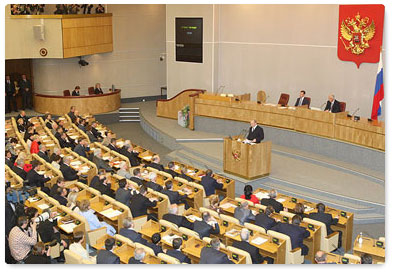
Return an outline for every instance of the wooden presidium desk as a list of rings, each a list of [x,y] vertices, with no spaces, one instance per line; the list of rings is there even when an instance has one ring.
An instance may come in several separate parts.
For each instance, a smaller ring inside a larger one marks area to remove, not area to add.
[[[113,92],[98,95],[80,96],[54,96],[39,94],[34,94],[34,109],[36,112],[43,113],[48,112],[52,114],[58,115],[62,115],[69,112],[71,106],[76,106],[76,110],[77,108],[81,114],[88,113],[93,114],[97,114],[109,112],[117,110],[120,108],[120,104],[121,90],[117,89]]]

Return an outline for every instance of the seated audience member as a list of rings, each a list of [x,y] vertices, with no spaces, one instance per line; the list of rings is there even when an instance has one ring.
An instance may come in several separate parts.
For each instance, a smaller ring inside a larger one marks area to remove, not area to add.
[[[105,137],[104,137],[102,142],[101,144],[105,146],[108,146],[110,144],[112,137],[113,139],[111,132],[106,131],[105,133]]]
[[[149,215],[147,214],[147,209],[151,207],[155,207],[157,202],[146,197],[147,193],[147,190],[145,186],[141,186],[138,194],[134,194],[132,197],[130,201],[130,206],[131,212],[134,218],[145,215],[148,215],[149,220],[150,219],[155,219],[157,218],[153,215]]]
[[[102,91],[100,83],[96,83],[94,91],[95,94],[103,94],[103,91]]]
[[[80,138],[78,141],[78,146],[77,144],[73,150],[76,153],[80,156],[87,158],[87,154],[86,153],[90,151],[89,144],[84,138]]]
[[[50,159],[49,159],[47,150],[45,145],[44,144],[40,144],[42,145],[39,145],[39,152],[36,154],[39,156],[47,162],[50,163]]]
[[[50,191],[50,196],[52,197],[56,196],[58,188],[64,188],[66,186],[65,181],[63,177],[58,177],[60,178],[57,178],[56,184],[53,185]]]
[[[12,157],[16,157],[17,155],[16,148],[16,144],[17,146],[18,142],[17,138],[14,137],[10,139],[9,143],[5,146],[5,150],[10,152],[12,156]]]
[[[67,156],[65,158],[64,156],[63,162],[60,166],[60,170],[65,180],[66,181],[70,181],[77,180],[81,174],[81,172],[79,171],[77,171],[72,168],[71,169],[70,163],[73,157]]]
[[[72,92],[72,96],[80,96],[80,86],[76,86],[74,90]]]
[[[116,254],[112,253],[116,246],[114,238],[109,238],[105,240],[105,249],[103,249],[99,250],[97,255],[96,260],[97,264],[120,264],[120,259]]]
[[[89,139],[89,140],[91,143],[99,141],[98,140],[98,138],[94,135],[92,131],[92,127],[91,125],[87,125],[86,128],[86,133]]]
[[[80,118],[77,118],[76,121],[77,128],[84,132],[85,133],[86,133],[86,129],[85,127],[87,123],[85,122],[86,121]]]
[[[63,148],[72,148],[70,149],[74,150],[75,145],[73,141],[65,134],[67,133],[62,132],[60,135],[59,143],[62,149]],[[62,130],[61,127],[60,130]]]
[[[42,175],[38,173],[39,168],[40,166],[40,162],[35,160],[32,163],[32,169],[27,173],[26,180],[28,181],[28,185],[32,187],[40,187],[43,192],[49,193],[49,189],[45,186],[44,187],[44,183],[49,181],[51,177],[46,175]]]
[[[165,171],[163,166],[164,165],[160,164],[160,159],[159,155],[154,155],[152,158],[152,163],[151,161],[148,165],[147,163],[147,167],[150,167],[156,169],[160,171]]]
[[[144,249],[142,248],[136,248],[134,252],[134,257],[131,257],[128,262],[128,264],[144,264],[146,263],[142,262],[144,259],[146,254]]]
[[[98,175],[94,176],[91,181],[90,183],[90,187],[91,187],[99,191],[100,191],[101,194],[105,194],[111,197],[114,197],[114,194],[111,188],[111,181],[107,175],[104,169],[99,169]]]
[[[224,212],[220,206],[219,197],[219,196],[214,194],[209,197],[209,206],[208,208],[212,210],[217,212],[218,213],[224,213]]]
[[[26,117],[26,112],[23,110],[21,111],[20,112],[16,118],[16,120],[21,119],[23,120],[23,123],[26,127],[29,123],[29,120],[27,116]]]
[[[236,207],[234,213],[234,217],[239,220],[239,221],[242,226],[246,222],[254,221],[255,220],[255,216],[252,213],[248,206],[248,202],[245,201],[241,203],[240,206]]]
[[[156,256],[160,253],[164,253],[163,252],[162,248],[160,244],[161,240],[161,236],[159,232],[155,233],[154,233],[151,238],[152,243],[151,243],[147,241],[147,243],[145,245],[151,248],[154,252]]]
[[[66,206],[74,212],[78,213],[80,212],[79,207],[80,203],[81,202],[77,201],[78,196],[78,192],[75,192],[73,191],[69,193],[67,198],[68,202]]]
[[[12,159],[12,155],[10,151],[6,150],[5,153],[5,163],[8,167],[13,168],[14,161],[13,163]],[[22,163],[24,164],[23,161]]]
[[[319,203],[316,205],[317,211],[318,212],[311,213],[307,216],[308,218],[324,223],[326,227],[327,232],[327,236],[331,235],[334,231],[332,230],[331,225],[335,225],[337,224],[339,219],[338,218],[333,218],[331,213],[325,213],[325,206],[323,203]],[[340,248],[342,245],[342,231],[338,230],[336,231],[339,232],[339,236],[338,247]]]
[[[260,213],[255,216],[255,225],[257,225],[263,227],[267,231],[271,229],[277,224],[276,220],[270,217],[273,215],[274,211],[275,212],[273,207],[271,206],[267,206],[265,210],[265,211]]]
[[[277,195],[277,191],[273,189],[271,189],[269,193],[269,199],[265,198],[262,198],[261,200],[261,204],[265,206],[267,206],[271,205],[275,210],[275,212],[279,213],[280,211],[284,210],[282,203],[278,202],[276,199]]]
[[[51,259],[49,255],[49,247],[47,251],[44,243],[42,242],[37,242],[34,246],[31,252],[27,257],[24,262],[26,264],[51,264]]]
[[[26,129],[26,127],[24,123],[23,119],[19,118],[18,120],[17,118],[17,128],[20,134],[21,132],[21,134],[25,133]]]
[[[327,253],[323,251],[320,250],[316,252],[314,259],[317,264],[327,264]]]
[[[30,153],[33,154],[37,154],[39,151],[39,145],[40,139],[39,135],[34,135],[31,137],[32,141],[30,147]]]
[[[180,172],[182,173],[177,176],[180,178],[181,178],[185,179],[190,182],[193,182],[194,180],[194,179],[187,175],[186,176],[187,170],[188,169],[184,166],[182,166]]]
[[[61,157],[60,156],[61,154],[61,150],[59,148],[55,147],[53,150],[53,152],[50,156],[50,162],[52,162],[54,157],[57,156]]]
[[[144,184],[142,183],[145,183],[145,181],[141,174],[140,168],[135,168],[133,171],[133,176],[129,179],[135,182],[140,186]]]
[[[123,228],[120,229],[119,234],[131,240],[131,241],[143,244],[147,244],[147,242],[146,240],[142,238],[142,235],[134,230],[134,223],[132,218],[130,217],[126,217],[128,218],[123,219],[122,225],[123,223]]]
[[[204,188],[206,196],[207,197],[208,197],[213,194],[215,194],[215,190],[217,189],[221,189],[223,188],[223,184],[222,181],[217,181],[217,180],[213,178],[213,173],[211,169],[207,169],[205,176],[203,176],[201,180],[201,184]]]
[[[215,219],[215,218],[210,215],[209,212],[203,212],[202,215],[202,221],[198,221],[198,220],[194,222],[194,228],[193,230],[198,233],[201,239],[204,237],[210,237],[210,234],[219,234],[220,231],[218,223]]]
[[[35,131],[33,126],[31,126],[26,129],[26,130],[23,138],[26,143],[31,137],[31,136],[35,134]]]
[[[80,231],[78,231],[74,233],[73,238],[73,243],[69,245],[69,250],[82,257],[82,259],[86,260],[90,260],[92,263],[96,263],[96,256],[90,256],[88,250],[82,245],[84,242],[84,232]]]
[[[190,258],[188,258],[185,254],[181,252],[182,240],[181,238],[174,238],[172,242],[173,249],[170,249],[166,251],[166,254],[175,258],[179,260],[181,264],[182,263],[186,263],[190,264],[191,262]]]
[[[32,247],[37,243],[37,221],[30,222],[28,216],[20,216],[17,221],[17,225],[12,228],[9,234],[8,241],[11,254],[17,263],[23,263],[24,260],[30,252]]]
[[[253,189],[251,185],[246,185],[244,188],[244,194],[240,196],[240,198],[245,199],[254,203],[255,204],[259,204],[260,202],[258,198],[253,194]]]
[[[298,215],[302,217],[302,219],[306,217],[308,217],[304,212],[305,210],[304,205],[301,203],[296,203],[295,206],[294,210],[294,214]]]
[[[44,122],[47,128],[49,129],[53,129],[53,125],[54,121],[53,122],[51,114],[47,114],[45,115],[44,116]]]
[[[275,231],[285,234],[289,236],[291,241],[292,249],[298,248],[298,247],[302,249],[302,254],[303,256],[307,255],[309,250],[307,246],[303,244],[303,242],[304,238],[308,238],[310,236],[310,232],[305,228],[299,226],[302,220],[300,216],[299,215],[295,215],[292,219],[292,224],[286,223],[279,223],[271,229]]]
[[[53,167],[59,170],[60,170],[60,166],[62,159],[59,155],[53,155],[55,156],[50,159],[51,160],[52,158],[51,164]]]
[[[16,167],[15,165],[9,166],[16,174],[24,180],[26,180],[27,174],[27,172],[23,169],[24,165],[24,160],[22,159],[18,159],[16,162]]]
[[[115,138],[111,138],[109,145],[107,147],[111,150],[116,152],[120,152],[120,151],[116,146],[116,140]]]
[[[217,238],[213,238],[211,241],[211,247],[204,247],[201,249],[200,258],[199,264],[234,264],[234,262],[230,260],[226,254],[220,251],[220,240]]]
[[[169,167],[163,171],[165,171],[165,172],[170,174],[170,176],[171,174],[173,178],[178,177],[179,174],[176,172],[175,171],[175,166],[176,166],[174,162],[169,162],[167,167]]]
[[[124,177],[127,179],[130,179],[132,176],[128,170],[128,167],[126,162],[125,161],[121,161],[123,162],[120,162],[119,167],[120,167],[118,171],[117,170],[117,175]]]
[[[138,152],[134,150],[133,146],[130,144],[126,143],[129,140],[127,140],[121,150],[120,149],[120,153],[128,158],[130,163],[132,167],[135,167],[140,165],[140,161],[138,157]]]
[[[127,179],[122,179],[117,183],[119,183],[119,187],[116,192],[115,195],[115,199],[120,202],[128,206],[130,205],[130,201],[132,197],[132,193],[126,180]]]
[[[241,241],[234,241],[232,246],[239,249],[243,250],[249,253],[251,257],[253,265],[254,264],[261,264],[264,260],[263,256],[259,253],[259,249],[249,243],[250,233],[249,229],[243,228],[240,233],[240,235]]]
[[[173,181],[171,180],[169,180],[165,182],[165,187],[162,191],[162,193],[167,195],[169,198],[170,205],[171,204],[183,204],[185,205],[185,209],[189,209],[190,206],[188,204],[186,200],[187,195],[181,195],[178,191],[174,191],[173,188]]]
[[[73,123],[74,123],[76,117],[74,113],[76,109],[76,108],[75,106],[71,106],[70,109],[69,113],[67,114],[70,118]]]
[[[193,222],[188,221],[186,217],[182,215],[178,215],[178,208],[177,204],[173,204],[171,205],[170,205],[168,213],[167,213],[162,216],[162,219],[170,222],[175,224],[179,227],[183,227],[193,230],[194,226]]]
[[[101,132],[99,132],[96,128],[98,124],[96,121],[93,121],[91,125],[91,131],[94,136],[97,140],[98,141],[102,141],[102,137]]]
[[[103,161],[101,149],[98,148],[94,150],[94,155],[92,161],[96,165],[97,169],[103,169],[109,172],[113,171],[113,170],[109,164],[104,160]]]
[[[371,264],[373,263],[372,258],[372,256],[366,253],[365,253],[361,255],[361,264]]]
[[[153,172],[152,172],[150,173],[149,174],[149,181],[145,183],[147,187],[153,189],[154,191],[161,192],[163,189],[164,188],[160,185],[156,183],[157,179],[157,174]]]
[[[57,194],[54,197],[54,199],[58,201],[61,205],[66,206],[68,201],[67,202],[67,198],[66,198],[68,193],[66,188],[59,187],[57,190]]]
[[[83,216],[86,220],[88,222],[89,228],[90,230],[94,230],[102,227],[106,227],[107,231],[107,234],[113,236],[116,232],[113,226],[112,226],[105,222],[100,222],[94,211],[90,207],[90,201],[86,199],[85,199],[80,202],[80,207],[79,205],[80,212],[79,214]]]
[[[50,129],[50,132],[56,137],[57,130],[59,127],[57,123],[56,122],[55,120],[52,124],[52,129]]]
[[[14,165],[16,165],[19,160],[23,160],[21,161],[26,162],[27,158],[27,156],[25,152],[23,151],[21,151],[16,158]],[[28,163],[24,163],[23,168],[23,169],[27,174],[32,168],[32,164]]]
[[[43,211],[42,215],[48,214],[48,218],[43,221],[40,221],[38,225],[37,230],[40,236],[42,242],[46,243],[55,242],[59,243],[61,245],[66,248],[67,247],[67,243],[66,241],[61,239],[61,235],[57,227],[58,227],[58,223],[56,217],[57,213],[50,210],[50,208],[48,208]],[[38,215],[38,210],[36,210],[36,215]]]

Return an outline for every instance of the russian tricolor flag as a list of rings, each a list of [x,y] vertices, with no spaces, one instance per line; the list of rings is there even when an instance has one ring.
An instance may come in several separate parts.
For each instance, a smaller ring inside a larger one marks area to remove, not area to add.
[[[371,117],[371,119],[376,120],[381,114],[381,103],[384,98],[384,94],[383,75],[382,54],[380,51],[380,58],[377,75],[376,78],[376,82],[374,94],[372,110]]]

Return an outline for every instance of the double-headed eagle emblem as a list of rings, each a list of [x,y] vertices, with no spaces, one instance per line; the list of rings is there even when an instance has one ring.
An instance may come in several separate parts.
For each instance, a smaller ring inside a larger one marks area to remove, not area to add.
[[[234,150],[233,152],[232,150],[232,155],[234,159],[234,160],[239,161],[241,160],[241,152],[238,150]]]
[[[366,48],[369,48],[369,41],[374,37],[375,33],[375,26],[374,21],[367,17],[362,18],[358,12],[354,19],[349,17],[341,22],[341,36],[340,38],[344,46],[347,51],[351,50],[351,53],[358,55],[363,53]]]

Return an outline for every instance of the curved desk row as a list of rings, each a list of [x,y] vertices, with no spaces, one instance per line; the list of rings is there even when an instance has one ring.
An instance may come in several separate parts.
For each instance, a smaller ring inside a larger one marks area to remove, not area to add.
[[[71,106],[75,106],[78,111],[82,114],[88,113],[93,114],[97,114],[109,112],[117,110],[120,108],[120,96],[121,90],[117,88],[114,92],[97,95],[81,96],[53,96],[41,94],[34,94],[34,109],[36,112],[43,113],[48,112],[52,114],[58,115],[62,115],[69,112]]]

